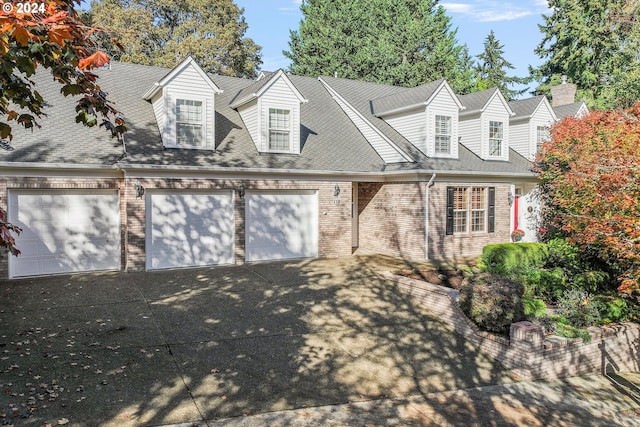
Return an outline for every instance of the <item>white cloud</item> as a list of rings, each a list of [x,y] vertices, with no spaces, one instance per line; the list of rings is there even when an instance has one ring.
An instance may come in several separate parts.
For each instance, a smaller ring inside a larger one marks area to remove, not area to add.
[[[445,2],[440,4],[450,13],[457,13],[469,16],[479,22],[487,22],[510,21],[519,19],[530,15],[543,13],[548,8],[548,4],[546,0],[535,0],[512,2],[506,2],[490,0],[469,0],[464,2]]]

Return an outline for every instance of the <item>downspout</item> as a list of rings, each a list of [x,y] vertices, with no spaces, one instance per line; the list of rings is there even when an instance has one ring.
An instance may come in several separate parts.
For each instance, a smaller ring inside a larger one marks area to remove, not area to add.
[[[429,211],[430,193],[430,189],[434,184],[434,180],[436,176],[436,173],[433,173],[431,177],[426,186],[426,192],[425,223],[425,259],[429,261]]]

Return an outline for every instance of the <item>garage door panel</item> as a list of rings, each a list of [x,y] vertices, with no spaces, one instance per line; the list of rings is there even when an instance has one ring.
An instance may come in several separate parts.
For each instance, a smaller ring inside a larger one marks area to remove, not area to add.
[[[101,190],[62,190],[40,191],[14,190],[9,193],[10,220],[24,230],[16,239],[16,246],[23,252],[18,258],[12,257],[9,263],[11,277],[86,271],[120,269],[120,231],[119,196],[117,191]]]
[[[148,195],[148,204],[151,215],[148,219],[147,230],[147,269],[157,269],[183,267],[226,264],[234,263],[234,239],[235,229],[233,200],[231,192],[212,193],[178,194],[157,193]]]
[[[287,259],[317,257],[317,224],[318,220],[317,195],[313,190],[303,192],[259,193],[246,194],[247,228],[246,232],[247,260],[252,261],[276,259]]]

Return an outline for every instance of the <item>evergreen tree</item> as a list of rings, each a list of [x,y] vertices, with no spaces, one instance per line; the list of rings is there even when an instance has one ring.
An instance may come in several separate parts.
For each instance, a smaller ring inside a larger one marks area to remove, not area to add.
[[[304,17],[298,30],[290,33],[289,51],[282,52],[293,61],[289,69],[295,74],[312,76],[336,74],[340,77],[404,86],[415,86],[444,77],[460,93],[467,93],[472,87],[471,71],[466,46],[458,45],[450,20],[442,6],[437,6],[436,0],[302,0],[301,9]]]
[[[94,0],[87,16],[94,25],[107,29],[121,42],[125,50],[121,53],[106,36],[98,39],[104,49],[116,59],[125,62],[172,67],[176,65],[188,55],[192,56],[205,71],[218,74],[242,77],[256,77],[261,62],[261,48],[249,38],[244,37],[247,25],[242,15],[244,10],[237,7],[232,0],[185,0],[177,2],[173,0]]]
[[[489,88],[498,87],[507,100],[514,98],[526,92],[528,88],[520,90],[510,89],[510,86],[518,84],[526,84],[529,80],[526,78],[507,76],[507,70],[516,68],[503,57],[504,51],[504,44],[502,46],[492,30],[484,41],[484,51],[480,54],[476,56],[479,60],[476,66],[477,80],[476,86],[477,90],[484,90]]]
[[[546,60],[537,71],[543,82],[536,92],[548,93],[549,88],[562,75],[566,75],[571,82],[577,84],[579,91],[577,96],[585,98],[590,106],[605,109],[615,106],[612,94],[623,89],[627,66],[634,69],[638,62],[638,56],[633,57],[622,53],[630,43],[630,39],[639,24],[640,4],[635,0],[549,0],[549,6],[553,12],[549,15],[543,15],[544,24],[538,26],[543,34],[543,39],[534,51],[537,55]]]

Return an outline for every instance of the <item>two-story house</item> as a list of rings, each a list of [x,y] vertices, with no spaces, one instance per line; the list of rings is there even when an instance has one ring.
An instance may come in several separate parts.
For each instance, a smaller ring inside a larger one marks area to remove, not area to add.
[[[529,159],[515,152],[509,128],[513,112],[498,90],[458,98],[444,79],[411,89],[323,76],[316,78],[289,75],[283,72],[263,73],[255,80],[205,74],[190,57],[173,69],[118,63],[98,72],[101,86],[125,117],[129,129],[121,139],[113,139],[102,129],[74,125],[74,100],[62,97],[56,84],[41,73],[35,77],[37,87],[51,105],[38,130],[15,129],[14,141],[0,150],[0,202],[10,221],[24,228],[16,243],[23,253],[18,257],[5,257],[0,268],[10,277],[100,270],[144,270],[228,264],[267,260],[348,256],[358,248],[415,259],[476,257],[487,243],[508,242],[513,225],[510,202],[515,186],[535,182]]]

